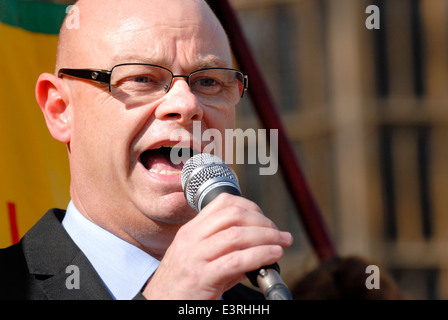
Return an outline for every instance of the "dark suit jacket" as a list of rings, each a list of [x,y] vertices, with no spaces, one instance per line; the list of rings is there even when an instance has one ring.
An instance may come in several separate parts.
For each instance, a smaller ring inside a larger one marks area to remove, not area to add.
[[[28,299],[59,299],[76,299],[80,300],[95,299],[112,299],[106,287],[84,254],[74,243],[61,224],[66,211],[58,209],[52,209],[47,212],[25,235],[19,243],[5,249],[0,249],[0,299],[13,299],[17,300]],[[227,291],[224,295],[224,299],[232,300],[249,299],[253,300],[264,299],[263,295],[240,284]],[[78,266],[80,284],[79,289],[68,289],[66,284],[73,271],[67,270],[70,265]],[[135,299],[145,299],[142,295],[138,294]]]

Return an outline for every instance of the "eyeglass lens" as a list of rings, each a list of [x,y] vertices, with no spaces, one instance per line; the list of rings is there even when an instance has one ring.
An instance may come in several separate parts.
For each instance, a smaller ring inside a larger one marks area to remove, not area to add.
[[[111,77],[111,93],[119,98],[126,99],[126,103],[148,103],[156,100],[160,98],[168,92],[173,82],[173,74],[169,70],[158,66],[136,64],[118,65],[112,70]],[[201,103],[219,107],[232,106],[238,103],[242,94],[244,80],[243,75],[239,72],[231,69],[211,68],[193,72],[189,75],[187,80],[192,93],[196,96]]]

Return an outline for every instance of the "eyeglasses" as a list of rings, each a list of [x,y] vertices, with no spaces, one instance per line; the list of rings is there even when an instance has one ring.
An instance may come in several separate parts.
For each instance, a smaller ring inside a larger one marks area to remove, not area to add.
[[[215,106],[219,107],[235,105],[239,102],[247,89],[248,83],[248,77],[240,71],[236,69],[215,67],[216,68],[206,68],[194,71],[187,75],[174,75],[169,69],[156,65],[140,63],[123,63],[115,66],[110,70],[74,69],[63,68],[58,71],[58,78],[67,75],[72,77],[94,81],[101,83],[108,84],[108,88],[112,95],[119,99],[123,99],[126,103],[147,103],[152,102],[160,98],[170,90],[174,78],[184,78],[189,86],[191,91],[203,104]]]

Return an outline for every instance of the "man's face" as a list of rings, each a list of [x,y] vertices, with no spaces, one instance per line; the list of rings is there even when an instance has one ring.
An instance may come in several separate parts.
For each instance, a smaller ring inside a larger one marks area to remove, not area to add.
[[[67,80],[71,89],[72,113],[72,126],[69,146],[72,177],[71,195],[79,210],[92,220],[129,241],[156,251],[165,249],[180,226],[194,217],[195,213],[185,201],[180,182],[180,167],[171,164],[167,151],[160,147],[170,147],[178,143],[170,139],[172,131],[185,128],[192,137],[193,121],[200,121],[202,131],[214,127],[224,135],[224,129],[234,127],[235,118],[234,105],[222,106],[204,105],[193,95],[184,78],[175,78],[170,91],[158,100],[143,104],[129,104],[126,100],[112,94],[104,87],[90,82],[71,79]],[[92,22],[91,31],[78,31],[87,34],[77,37],[77,44],[85,46],[86,58],[79,58],[74,65],[64,66],[70,68],[93,68],[110,69],[116,64],[132,62],[156,64],[169,69],[176,75],[185,75],[203,67],[232,67],[231,57],[225,35],[212,17],[194,6],[191,1],[175,1],[167,8],[166,1],[156,1],[150,9],[147,5],[139,9],[124,7],[119,10],[115,8],[101,15],[109,15],[108,22],[98,30],[93,29],[102,24]],[[88,26],[87,19],[79,25],[81,29]]]

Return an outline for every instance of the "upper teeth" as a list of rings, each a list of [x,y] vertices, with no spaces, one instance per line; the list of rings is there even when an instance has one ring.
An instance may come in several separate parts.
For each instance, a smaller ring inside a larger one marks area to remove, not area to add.
[[[165,144],[160,146],[156,148],[153,149],[159,149],[163,147],[169,148],[173,148],[178,146],[178,144],[173,143],[171,144]]]

